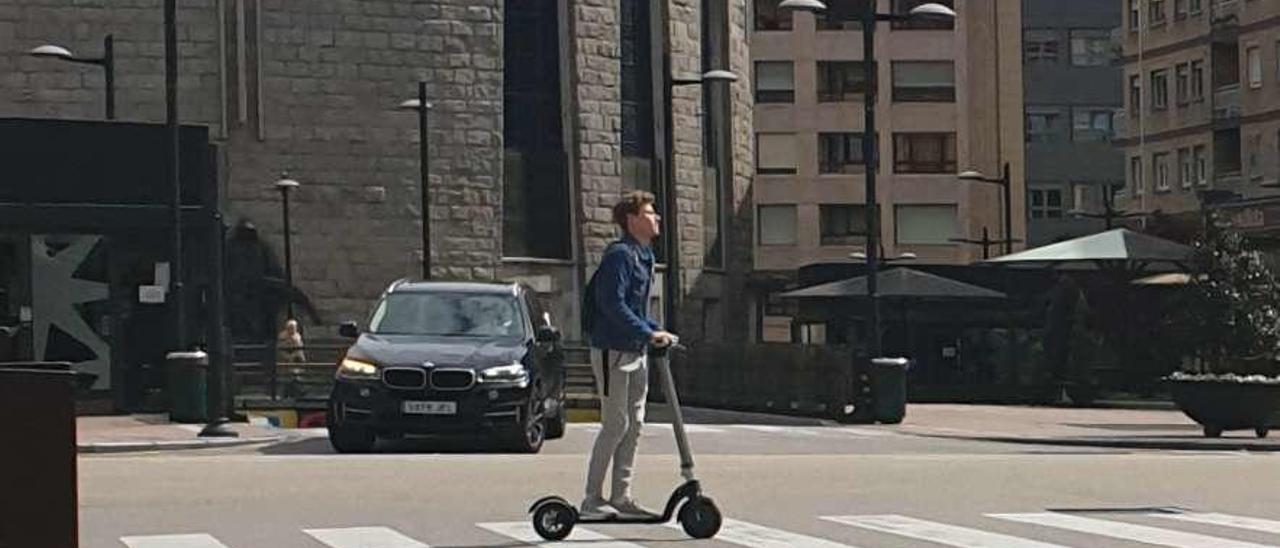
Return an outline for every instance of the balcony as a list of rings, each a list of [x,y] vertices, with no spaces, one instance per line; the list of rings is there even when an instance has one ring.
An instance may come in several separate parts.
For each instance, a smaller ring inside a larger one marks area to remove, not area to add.
[[[1241,0],[1214,0],[1210,6],[1210,19],[1215,40],[1232,38],[1238,34],[1241,11]]]
[[[1241,115],[1240,84],[1234,84],[1217,88],[1213,95],[1213,121],[1215,129],[1219,128],[1238,127]]]

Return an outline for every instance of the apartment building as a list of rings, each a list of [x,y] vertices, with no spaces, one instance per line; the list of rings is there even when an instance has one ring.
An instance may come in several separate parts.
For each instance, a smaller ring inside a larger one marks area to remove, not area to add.
[[[1126,209],[1157,213],[1152,220],[1170,231],[1193,232],[1199,221],[1202,202],[1225,202],[1233,212],[1231,222],[1243,230],[1265,229],[1279,222],[1268,188],[1280,180],[1280,2],[1260,0],[1123,0],[1125,22],[1116,34],[1123,50],[1127,122],[1122,143],[1126,157]]]
[[[1114,144],[1123,114],[1122,73],[1111,44],[1111,32],[1120,26],[1123,9],[1112,0],[1023,0],[1023,69],[1026,127],[1028,244],[1037,246],[1104,230],[1120,220],[1106,218],[1111,196],[1124,184],[1124,152]]]
[[[967,263],[982,257],[982,248],[953,240],[979,237],[985,227],[994,239],[1003,234],[1000,187],[957,179],[957,172],[972,169],[996,177],[1005,163],[1010,165],[1013,183],[1013,235],[1023,240],[1025,232],[1022,121],[1021,2],[943,1],[958,13],[954,21],[883,21],[876,34],[876,96],[878,169],[877,188],[884,255],[891,257],[912,251],[921,263]],[[849,254],[865,246],[865,207],[862,151],[864,74],[859,15],[868,2],[829,2],[826,13],[793,13],[777,8],[778,0],[755,0],[751,54],[754,62],[756,171],[753,193],[756,234],[754,260],[757,276],[781,279],[805,264],[849,260]],[[872,4],[879,12],[905,14],[922,0],[880,0]]]

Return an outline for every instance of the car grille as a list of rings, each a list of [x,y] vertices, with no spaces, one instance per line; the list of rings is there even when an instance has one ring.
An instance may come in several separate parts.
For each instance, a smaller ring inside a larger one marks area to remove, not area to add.
[[[430,380],[432,388],[438,390],[465,390],[471,388],[475,381],[475,372],[469,369],[436,369],[431,372]]]
[[[397,367],[384,368],[382,377],[384,384],[391,388],[404,389],[421,389],[425,387],[427,383],[427,375],[425,371],[419,368]]]

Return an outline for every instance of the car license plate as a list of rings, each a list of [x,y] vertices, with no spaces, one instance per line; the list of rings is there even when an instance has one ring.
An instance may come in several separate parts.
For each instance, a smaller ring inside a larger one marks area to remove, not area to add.
[[[456,402],[446,401],[405,401],[401,404],[403,413],[408,414],[445,415],[451,415],[456,414]]]

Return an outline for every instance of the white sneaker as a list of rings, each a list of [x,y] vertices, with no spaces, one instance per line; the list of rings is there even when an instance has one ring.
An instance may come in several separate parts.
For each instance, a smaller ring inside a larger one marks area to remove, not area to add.
[[[618,511],[620,517],[638,519],[658,517],[658,514],[643,507],[630,498],[623,498],[610,501],[609,505]]]
[[[620,512],[601,497],[587,497],[581,504],[578,517],[590,519],[602,519],[617,516]]]

